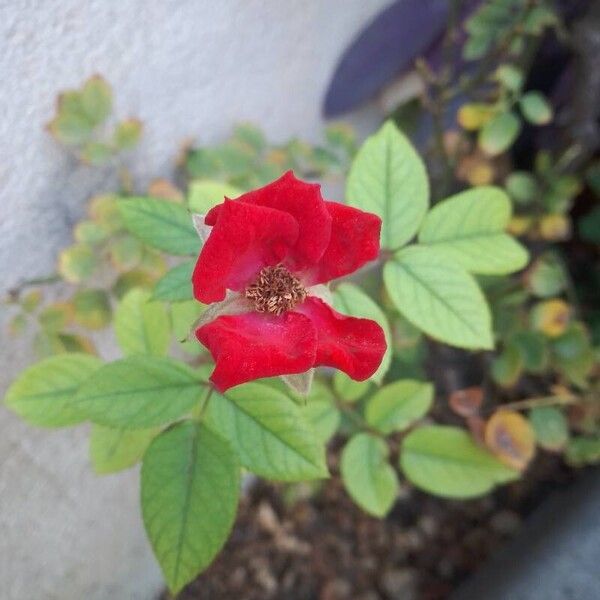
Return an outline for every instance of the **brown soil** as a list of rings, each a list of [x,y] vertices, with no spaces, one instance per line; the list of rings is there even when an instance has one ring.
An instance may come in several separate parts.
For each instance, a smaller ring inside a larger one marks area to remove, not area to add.
[[[178,600],[441,600],[520,529],[523,517],[553,489],[571,483],[573,476],[556,457],[542,454],[530,468],[526,478],[482,499],[459,502],[434,498],[410,487],[405,488],[391,513],[385,520],[371,518],[358,508],[347,495],[337,475],[336,455],[330,459],[333,475],[316,493],[306,494],[306,486],[285,487],[255,483],[241,504],[236,526],[228,543],[211,567],[181,593]]]

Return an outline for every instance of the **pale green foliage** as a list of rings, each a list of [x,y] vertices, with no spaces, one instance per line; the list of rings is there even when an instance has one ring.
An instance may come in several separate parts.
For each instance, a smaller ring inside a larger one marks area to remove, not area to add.
[[[125,355],[144,354],[161,356],[166,354],[171,338],[171,330],[169,317],[166,308],[161,302],[151,301],[151,296],[149,292],[140,288],[133,288],[121,300],[115,312],[114,329],[119,344]]]
[[[214,394],[210,400],[206,415],[208,425],[229,440],[239,456],[241,464],[256,474],[275,480],[294,481],[328,477],[323,444],[317,440],[312,428],[305,420],[298,406],[284,394],[268,386],[256,383],[249,383],[241,387],[232,388],[222,395]]]
[[[483,186],[459,193],[437,204],[426,216],[419,233],[419,242],[439,250],[447,258],[471,272],[485,274],[505,274],[521,269],[526,265],[528,258],[527,251],[504,231],[511,217],[511,206],[509,198],[501,189],[489,186]]]
[[[521,129],[521,121],[513,112],[505,112],[498,114],[485,124],[479,133],[478,141],[481,148],[488,154],[492,156],[500,154],[508,149],[516,139]]]
[[[389,434],[395,431],[402,431],[427,414],[432,405],[434,392],[432,384],[413,380],[398,380],[380,389],[369,399],[366,409],[366,419],[369,424],[385,434]]]
[[[98,425],[93,425],[90,437],[90,459],[95,472],[101,474],[117,472],[131,467],[141,460],[142,456],[152,440],[158,433],[158,429],[151,429],[129,430],[109,428]]]
[[[144,356],[130,356],[130,357],[107,364],[97,371],[83,383],[72,402],[73,408],[92,422],[110,427],[132,429],[148,428],[169,423],[187,413],[199,400],[205,389],[192,369],[181,362],[166,357]]]
[[[341,416],[340,412],[332,402],[327,400],[309,400],[305,406],[301,407],[301,412],[305,420],[312,425],[314,433],[318,441],[325,444],[336,432],[341,422]]]
[[[381,439],[365,433],[361,433],[352,437],[342,452],[340,468],[343,482],[348,492],[357,504],[367,512],[375,516],[382,517],[389,511],[397,495],[398,489],[398,482],[395,471],[388,462],[388,448],[385,442]]]
[[[43,427],[55,427],[72,425],[85,420],[85,416],[75,409],[71,401],[83,382],[103,365],[98,358],[85,354],[70,353],[47,358],[35,364],[23,371],[10,387],[5,397],[5,405],[31,424]]]
[[[354,402],[365,396],[365,395],[372,386],[368,381],[354,381],[342,371],[336,371],[333,377],[333,387],[340,400],[347,402]]]
[[[80,89],[65,91],[59,95],[55,117],[48,123],[48,130],[59,142],[76,150],[79,159],[91,165],[103,165],[121,151],[133,148],[139,141],[142,131],[142,123],[136,119],[127,119],[117,124],[111,135],[107,137],[104,131],[112,110],[112,91],[108,83],[98,74],[87,80]]]
[[[193,180],[190,184],[188,192],[188,205],[191,212],[205,214],[216,205],[222,203],[225,197],[232,199],[236,198],[241,195],[242,191],[238,188],[229,184],[219,181],[199,179],[201,180]]]
[[[542,447],[551,451],[558,451],[565,447],[569,439],[569,428],[567,420],[564,414],[559,408],[550,406],[544,407],[543,406],[532,409],[529,414],[529,420],[534,430],[537,442]]]
[[[197,255],[200,248],[200,241],[192,223],[191,217],[184,206],[171,201],[146,197],[133,197],[121,200],[118,206],[126,228],[146,244],[174,255]]]
[[[537,125],[543,125],[548,123],[552,120],[553,114],[552,108],[543,94],[536,91],[529,91],[520,98],[519,103],[522,112],[525,118],[531,123]]]
[[[181,264],[171,269],[155,284],[152,296],[154,300],[164,300],[174,302],[189,300],[193,298],[191,279],[193,270],[195,265],[195,261],[190,261]]]
[[[386,264],[384,270],[384,280],[390,297],[398,309],[409,321],[432,337],[458,347],[477,349],[487,349],[493,346],[490,311],[485,298],[473,278],[460,267],[435,250],[423,247],[414,246],[398,252],[394,259]]]
[[[347,198],[350,205],[375,213],[382,218],[381,244],[383,248],[398,249],[409,241],[416,234],[429,205],[429,185],[426,171],[423,162],[409,141],[392,122],[388,120],[380,130],[366,141],[358,152],[350,170],[347,183]]]
[[[171,591],[175,594],[199,572],[208,566],[226,541],[233,524],[239,497],[239,469],[235,455],[226,441],[206,427],[186,420],[163,433],[154,440],[144,456],[141,478],[141,500],[144,523],[155,553]]]
[[[406,477],[416,486],[435,495],[453,498],[467,498],[479,496],[488,492],[497,484],[505,483],[518,478],[519,473],[507,467],[491,454],[477,445],[466,431],[455,427],[445,426],[426,426],[414,430],[406,436],[402,445],[400,457],[400,465]]]

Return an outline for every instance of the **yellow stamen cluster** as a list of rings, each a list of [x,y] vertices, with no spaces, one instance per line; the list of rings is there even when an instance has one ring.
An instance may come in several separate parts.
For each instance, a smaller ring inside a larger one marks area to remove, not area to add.
[[[297,278],[281,265],[262,268],[256,282],[247,287],[245,291],[245,297],[253,302],[255,310],[262,313],[270,313],[276,315],[280,315],[284,312],[292,309],[297,305],[305,300],[307,293],[305,289]]]

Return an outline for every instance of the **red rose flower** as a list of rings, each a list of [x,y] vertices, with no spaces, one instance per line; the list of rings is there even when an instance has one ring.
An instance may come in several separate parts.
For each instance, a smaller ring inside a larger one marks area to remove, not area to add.
[[[350,273],[378,256],[381,221],[377,216],[342,204],[322,200],[319,185],[302,182],[290,171],[274,182],[233,200],[226,199],[207,213],[204,223],[212,228],[199,256],[192,278],[195,299],[211,305],[205,312],[196,333],[198,340],[209,349],[216,363],[211,380],[219,391],[262,377],[303,373],[317,366],[329,366],[344,370],[352,379],[365,380],[376,371],[386,349],[384,334],[380,326],[374,321],[341,315],[319,297],[319,284]]]

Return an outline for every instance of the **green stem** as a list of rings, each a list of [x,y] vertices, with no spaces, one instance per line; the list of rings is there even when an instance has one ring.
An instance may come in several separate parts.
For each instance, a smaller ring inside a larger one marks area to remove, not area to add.
[[[537,397],[500,405],[495,410],[524,410],[541,407],[563,405],[568,405],[576,403],[581,399],[574,395],[569,396],[561,395],[554,396]]]
[[[209,386],[207,393],[204,397],[194,408],[191,412],[191,416],[195,421],[201,422],[204,416],[207,409],[214,390],[213,386]]]

